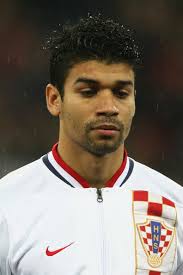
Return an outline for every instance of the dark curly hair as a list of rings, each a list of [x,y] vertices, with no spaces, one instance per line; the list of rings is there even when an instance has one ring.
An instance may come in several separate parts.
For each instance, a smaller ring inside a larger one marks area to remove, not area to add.
[[[101,14],[93,16],[89,15],[85,18],[81,18],[77,24],[73,25],[67,24],[54,31],[47,41],[46,48],[50,50],[50,83],[54,84],[63,94],[64,90],[64,82],[68,74],[70,68],[75,64],[83,61],[96,60],[105,62],[109,64],[112,63],[118,63],[125,62],[132,66],[134,71],[141,63],[141,56],[138,44],[135,38],[134,32],[127,27],[116,22],[111,19],[104,19]]]

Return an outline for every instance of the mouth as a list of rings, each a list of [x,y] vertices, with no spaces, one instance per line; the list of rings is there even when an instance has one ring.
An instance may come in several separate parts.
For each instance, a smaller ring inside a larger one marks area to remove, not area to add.
[[[96,131],[99,134],[105,136],[112,136],[116,134],[116,133],[120,131],[120,130],[117,126],[110,124],[102,124],[98,126],[93,128],[92,130]]]
[[[98,126],[93,128],[93,130],[106,130],[119,131],[120,130],[119,127],[115,126],[117,125],[109,124],[102,124]]]

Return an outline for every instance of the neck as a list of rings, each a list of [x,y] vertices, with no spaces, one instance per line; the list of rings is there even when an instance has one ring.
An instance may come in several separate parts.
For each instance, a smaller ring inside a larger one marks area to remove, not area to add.
[[[124,145],[122,144],[115,152],[101,156],[97,156],[90,153],[86,151],[82,148],[76,144],[70,144],[64,139],[59,139],[58,148],[58,153],[67,164],[88,182],[91,187],[100,188],[105,187],[106,182],[112,178],[112,177],[122,164],[124,152]]]

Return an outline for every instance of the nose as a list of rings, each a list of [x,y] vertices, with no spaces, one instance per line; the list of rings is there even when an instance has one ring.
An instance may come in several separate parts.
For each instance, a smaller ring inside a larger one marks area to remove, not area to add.
[[[97,101],[97,105],[96,112],[98,116],[102,116],[100,115],[107,116],[117,116],[119,114],[119,110],[116,105],[115,99],[113,94],[110,90],[106,89],[106,90],[101,91],[98,96]]]

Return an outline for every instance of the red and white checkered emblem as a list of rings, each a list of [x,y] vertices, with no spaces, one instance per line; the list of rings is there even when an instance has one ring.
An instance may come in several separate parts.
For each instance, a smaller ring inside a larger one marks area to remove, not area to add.
[[[161,265],[162,261],[162,259],[165,255],[171,243],[174,233],[174,228],[169,228],[164,224],[162,222],[151,220],[147,220],[147,222],[143,224],[137,224],[137,226],[141,241],[147,256],[149,265],[153,267],[157,267]]]
[[[133,206],[134,218],[136,230],[136,250],[137,266],[139,270],[151,270],[153,267],[153,272],[155,271],[160,272],[157,274],[161,274],[164,272],[168,272],[172,269],[173,263],[175,259],[176,241],[175,230],[176,216],[176,210],[174,202],[162,196],[145,191],[133,191]]]

